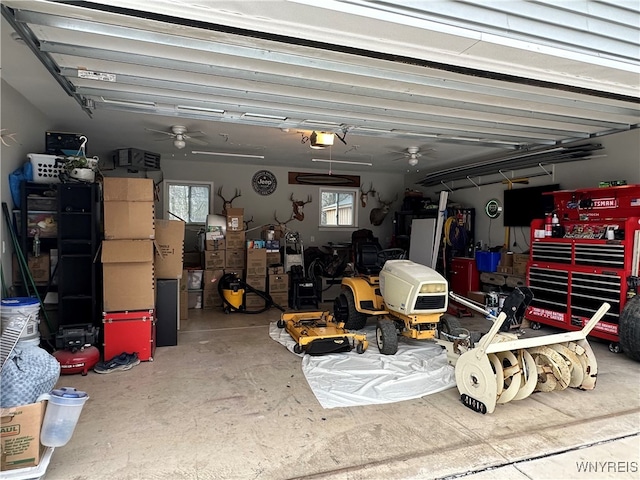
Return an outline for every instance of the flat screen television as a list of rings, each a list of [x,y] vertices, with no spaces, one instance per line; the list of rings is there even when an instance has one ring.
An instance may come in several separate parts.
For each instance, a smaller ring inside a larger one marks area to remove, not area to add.
[[[560,190],[560,184],[553,184],[533,187],[517,188],[504,191],[503,204],[504,226],[509,227],[524,226],[529,227],[532,220],[544,218],[546,212],[552,212],[554,208],[553,195],[543,195],[544,192],[551,192]]]

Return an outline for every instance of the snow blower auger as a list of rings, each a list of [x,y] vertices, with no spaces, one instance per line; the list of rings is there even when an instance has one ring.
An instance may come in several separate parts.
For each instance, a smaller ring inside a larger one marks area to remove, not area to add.
[[[474,345],[468,332],[454,324],[458,321],[452,317],[443,320],[443,330],[437,343],[446,348],[449,363],[455,366],[455,376],[462,403],[473,410],[484,414],[493,412],[498,404],[524,399],[536,391],[547,392],[566,389],[570,387],[588,390],[595,388],[597,373],[597,361],[586,337],[610,308],[610,304],[604,303],[589,321],[582,330],[520,339],[516,334],[503,331],[505,323],[512,324],[517,323],[513,317],[525,300],[529,302],[533,296],[527,288],[514,290],[505,300],[502,310],[489,331]],[[456,301],[480,312],[486,313],[473,303],[456,296]]]
[[[303,352],[312,355],[316,355],[349,351],[355,348],[357,353],[364,353],[368,346],[366,334],[353,333],[345,330],[343,322],[337,322],[330,312],[310,311],[308,312],[299,312],[283,313],[276,325],[280,328],[285,328],[295,341],[294,352],[299,354]]]

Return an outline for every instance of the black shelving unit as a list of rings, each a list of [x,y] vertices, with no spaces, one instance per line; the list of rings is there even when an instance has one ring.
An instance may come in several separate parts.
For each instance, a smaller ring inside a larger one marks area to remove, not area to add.
[[[25,258],[32,258],[34,254],[34,244],[37,237],[39,241],[39,254],[51,256],[51,251],[57,247],[57,184],[53,184],[29,182],[21,182],[20,210],[14,210],[14,224],[18,238],[21,251]],[[43,299],[47,292],[52,289],[51,284],[51,278],[34,279],[39,293]],[[33,294],[29,283],[29,291],[23,284],[21,275],[14,276],[13,281],[19,295],[26,295],[28,291]]]
[[[101,322],[97,283],[99,277],[98,264],[95,259],[99,244],[99,201],[97,184],[65,183],[58,186],[58,296],[58,308],[59,326],[78,324],[91,324],[99,327]]]

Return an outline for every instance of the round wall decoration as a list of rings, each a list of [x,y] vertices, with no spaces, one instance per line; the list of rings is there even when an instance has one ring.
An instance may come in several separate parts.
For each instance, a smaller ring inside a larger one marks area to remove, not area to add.
[[[254,174],[252,180],[252,184],[253,188],[258,194],[263,195],[269,195],[273,193],[276,189],[277,185],[277,181],[275,175],[271,172],[267,170],[260,170]]]
[[[498,218],[502,212],[503,208],[499,200],[495,199],[491,199],[486,203],[485,208],[485,212],[488,217],[492,219]]]

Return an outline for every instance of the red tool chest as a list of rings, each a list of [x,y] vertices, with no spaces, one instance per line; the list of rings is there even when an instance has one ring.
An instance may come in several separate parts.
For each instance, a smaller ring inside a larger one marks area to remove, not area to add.
[[[535,230],[545,230],[544,220],[534,220],[531,225],[531,248],[527,271],[527,283],[535,296],[524,316],[531,321],[555,326],[568,330],[579,330],[605,301],[611,305],[610,310],[593,330],[591,335],[617,343],[619,339],[618,332],[619,317],[629,296],[633,294],[633,278],[637,279],[640,262],[640,185],[553,192],[555,210],[562,226],[561,233],[555,237],[535,238]]]
[[[454,257],[451,261],[451,273],[450,290],[461,296],[467,297],[469,291],[478,291],[480,286],[479,279],[479,273],[476,267],[476,262],[474,258]]]
[[[152,361],[155,348],[155,323],[154,310],[103,313],[104,353],[104,359],[108,360],[124,352],[138,354],[138,358],[142,361]]]

